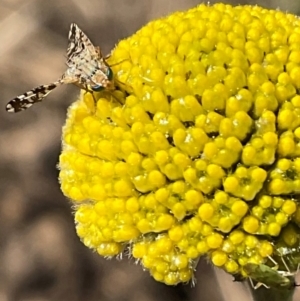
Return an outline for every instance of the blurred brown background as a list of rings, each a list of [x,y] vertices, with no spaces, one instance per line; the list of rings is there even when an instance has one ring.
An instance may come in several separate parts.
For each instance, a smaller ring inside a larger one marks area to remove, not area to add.
[[[0,114],[0,301],[70,301],[97,301],[157,301],[164,300],[181,301],[194,300],[209,301],[220,300],[229,301],[250,300],[248,292],[241,283],[232,282],[232,277],[214,269],[203,259],[199,264],[196,275],[197,285],[193,288],[189,285],[170,287],[157,283],[145,272],[131,260],[105,260],[82,245],[75,233],[71,204],[61,193],[57,179],[58,173],[56,167],[60,150],[60,138],[67,108],[79,92],[78,88],[70,85],[57,89],[47,97],[43,104],[39,104],[25,112],[14,114],[6,113],[4,107],[9,100],[36,86],[56,80],[64,72],[68,30],[71,22],[76,22],[87,34],[95,44],[101,46],[104,53],[108,53],[119,40],[133,33],[151,19],[163,16],[176,10],[186,9],[201,2],[194,0],[0,0],[0,86],[2,107]],[[272,8],[279,8],[295,13],[300,13],[300,0],[284,0],[232,1],[226,3],[257,4]]]

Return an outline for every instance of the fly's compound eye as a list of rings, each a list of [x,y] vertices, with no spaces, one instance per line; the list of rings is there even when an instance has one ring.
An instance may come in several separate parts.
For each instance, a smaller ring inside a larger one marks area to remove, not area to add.
[[[96,92],[102,91],[104,88],[102,85],[94,85],[96,86],[91,86],[91,89]]]
[[[107,72],[107,74],[106,75],[108,80],[111,81],[113,78],[113,72],[110,67],[109,69],[108,67]]]

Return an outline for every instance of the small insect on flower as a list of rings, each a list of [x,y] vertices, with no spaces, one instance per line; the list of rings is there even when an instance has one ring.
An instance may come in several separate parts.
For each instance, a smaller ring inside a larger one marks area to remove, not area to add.
[[[267,287],[265,288],[273,287],[281,289],[288,289],[296,285],[293,280],[299,269],[295,272],[277,270],[275,266],[272,268],[266,265],[262,264],[258,264],[248,263],[242,268],[248,275],[253,288],[257,289],[262,286]],[[257,283],[255,286],[251,280],[255,280]]]
[[[69,42],[67,50],[67,59],[66,64],[68,68],[62,76],[56,81],[47,85],[41,85],[11,100],[6,106],[6,110],[9,112],[19,112],[27,109],[37,102],[41,102],[50,92],[60,85],[72,83],[87,91],[100,91],[104,89],[109,90],[114,90],[113,72],[103,56],[99,47],[95,47],[89,39],[75,23],[72,22],[69,33]]]

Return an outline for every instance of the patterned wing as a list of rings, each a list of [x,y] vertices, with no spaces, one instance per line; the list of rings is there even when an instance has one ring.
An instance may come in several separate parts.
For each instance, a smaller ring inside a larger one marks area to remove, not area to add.
[[[69,34],[68,39],[69,37],[69,44],[67,50],[67,65],[68,65],[72,62],[74,58],[78,57],[82,52],[86,52],[85,56],[98,57],[99,57],[99,53],[87,36],[84,33],[75,23],[72,23],[70,27]]]
[[[34,104],[38,102],[40,102],[55,88],[64,83],[60,80],[47,85],[42,85],[35,88],[11,100],[6,106],[6,111],[15,113],[21,111],[28,109],[30,107]]]

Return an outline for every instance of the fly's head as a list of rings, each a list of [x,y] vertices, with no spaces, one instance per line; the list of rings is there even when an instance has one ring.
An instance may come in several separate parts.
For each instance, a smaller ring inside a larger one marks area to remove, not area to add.
[[[91,85],[91,89],[94,91],[98,92],[104,90],[115,90],[115,87],[113,77],[113,72],[111,68],[103,61],[103,63],[101,65],[101,69],[100,69],[93,75],[92,79],[93,83],[96,83],[93,85]]]

